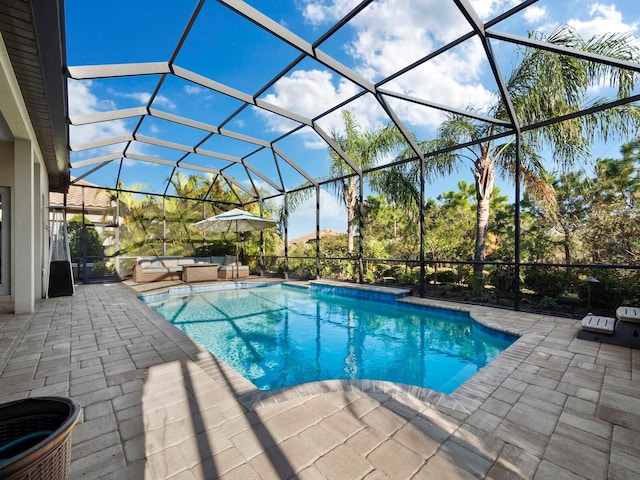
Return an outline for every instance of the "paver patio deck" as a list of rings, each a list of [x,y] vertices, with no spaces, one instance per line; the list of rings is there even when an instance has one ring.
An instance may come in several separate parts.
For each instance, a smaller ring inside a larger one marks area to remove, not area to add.
[[[30,396],[57,395],[72,397],[82,406],[82,418],[73,431],[71,479],[244,479],[315,478],[518,479],[631,479],[640,477],[640,351],[575,339],[580,321],[477,306],[460,306],[480,322],[523,334],[520,340],[450,396],[422,389],[403,387],[383,382],[322,382],[285,389],[274,394],[257,392],[249,382],[204,350],[138,300],[136,291],[125,284],[78,285],[75,296],[41,300],[34,315],[13,315],[0,308],[0,403]],[[412,301],[451,308],[451,303],[413,299]],[[147,291],[167,286],[156,284],[136,287]]]

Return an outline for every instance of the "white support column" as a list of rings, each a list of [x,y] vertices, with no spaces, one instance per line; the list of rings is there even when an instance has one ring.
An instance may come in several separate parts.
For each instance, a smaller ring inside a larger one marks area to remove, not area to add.
[[[12,288],[14,295],[14,306],[16,314],[33,312],[35,307],[35,300],[34,257],[36,257],[34,237],[34,156],[31,141],[22,139],[15,139],[14,148],[14,166],[15,170],[13,208],[13,243],[13,253],[12,258],[14,262]]]
[[[33,267],[34,281],[34,289],[35,299],[47,297],[44,288],[44,281],[43,277],[45,269],[44,260],[45,239],[44,236],[44,221],[46,213],[48,209],[46,203],[43,193],[45,186],[43,184],[44,176],[46,179],[46,172],[40,163],[34,163],[33,201],[34,237],[33,253],[34,263]],[[46,247],[48,251],[48,243]]]

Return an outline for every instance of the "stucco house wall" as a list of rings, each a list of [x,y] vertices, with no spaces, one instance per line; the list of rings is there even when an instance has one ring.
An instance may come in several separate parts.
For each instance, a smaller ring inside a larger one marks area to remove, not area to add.
[[[48,198],[48,177],[39,146],[14,72],[2,37],[0,37],[0,112],[10,132],[11,140],[0,141],[0,186],[8,187],[10,191],[10,217],[9,226],[10,232],[9,259],[11,263],[9,280],[11,301],[14,306],[15,313],[30,313],[34,311],[36,299],[46,296],[49,235],[47,226]]]

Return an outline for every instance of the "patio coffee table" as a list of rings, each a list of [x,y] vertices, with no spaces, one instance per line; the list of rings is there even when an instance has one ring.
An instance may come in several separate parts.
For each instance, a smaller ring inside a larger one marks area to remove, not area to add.
[[[182,280],[188,283],[192,282],[218,280],[218,270],[219,264],[215,263],[196,263],[198,264],[187,265],[183,266],[182,273]]]

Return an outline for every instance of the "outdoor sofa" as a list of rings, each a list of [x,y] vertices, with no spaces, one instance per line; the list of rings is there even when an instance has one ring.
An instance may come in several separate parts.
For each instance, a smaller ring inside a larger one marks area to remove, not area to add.
[[[245,265],[241,265],[233,255],[216,256],[183,257],[171,256],[145,257],[138,257],[133,270],[133,282],[140,283],[167,280],[178,280],[182,278],[182,273],[184,265],[194,265],[198,263],[214,264],[218,264],[217,274],[217,278],[222,279],[231,279],[248,277],[249,273],[249,267]]]

